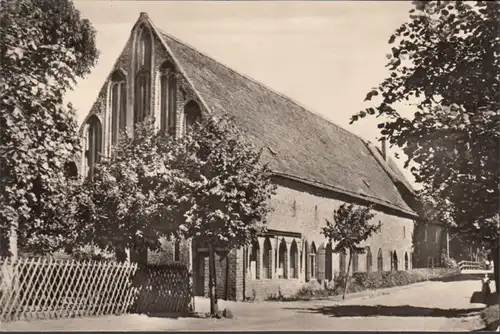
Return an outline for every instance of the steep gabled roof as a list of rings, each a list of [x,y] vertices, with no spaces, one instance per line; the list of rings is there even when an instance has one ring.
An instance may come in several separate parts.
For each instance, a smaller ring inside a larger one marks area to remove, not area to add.
[[[373,156],[363,140],[350,132],[311,112],[290,99],[231,69],[183,42],[155,28],[173,58],[204,104],[215,114],[227,113],[233,117],[238,127],[246,137],[259,147],[263,148],[263,157],[276,174],[370,201],[415,216],[415,212],[409,207],[388,175]]]

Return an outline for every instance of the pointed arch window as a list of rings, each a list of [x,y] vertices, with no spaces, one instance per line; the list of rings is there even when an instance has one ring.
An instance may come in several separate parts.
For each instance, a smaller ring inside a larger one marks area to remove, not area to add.
[[[340,253],[339,256],[339,272],[341,273],[345,273],[346,271],[347,255],[343,253]]]
[[[398,252],[395,251],[391,252],[391,271],[397,271],[398,269],[398,260],[397,253]]]
[[[150,113],[151,79],[152,44],[150,31],[145,28],[142,28],[138,35],[135,58],[135,68],[136,70],[134,96],[134,125],[143,121]]]
[[[201,121],[201,110],[197,102],[193,101],[190,101],[185,105],[184,110],[184,131],[186,131],[190,128],[197,122]]]
[[[381,247],[378,251],[377,262],[377,270],[379,271],[383,271],[383,253]]]
[[[126,79],[122,72],[117,71],[112,74],[111,80],[111,141],[112,145],[116,144],[118,140],[119,132],[124,130],[126,127]]]
[[[359,256],[357,252],[353,251],[352,258],[352,273],[358,272],[359,270]]]
[[[311,279],[317,277],[317,272],[316,274],[317,269],[316,256],[316,247],[314,242],[312,242],[311,245],[309,253],[309,274]]]
[[[86,154],[88,173],[90,177],[93,175],[95,164],[100,162],[101,155],[102,149],[102,130],[101,123],[97,116],[92,115],[87,122],[88,126],[87,135],[87,141]]]
[[[372,271],[372,256],[371,249],[370,247],[366,247],[366,270],[368,273]]]
[[[263,249],[263,265],[262,263],[263,269],[263,278],[266,279],[271,279],[272,277],[272,247],[269,238],[266,238],[264,242]]]
[[[160,115],[160,126],[162,133],[167,133],[175,137],[176,129],[176,100],[177,85],[174,66],[169,62],[165,62],[160,69],[160,92],[161,90],[160,99],[161,100],[160,107],[161,110]]]

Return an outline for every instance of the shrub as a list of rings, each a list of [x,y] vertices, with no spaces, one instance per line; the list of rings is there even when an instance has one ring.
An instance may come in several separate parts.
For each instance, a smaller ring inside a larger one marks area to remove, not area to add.
[[[458,268],[458,264],[457,264],[456,260],[450,257],[445,254],[442,254],[441,257],[441,263],[444,268]]]
[[[349,281],[347,293],[353,293],[370,290],[400,286],[402,286],[452,276],[458,273],[458,269],[436,268],[423,268],[419,269],[414,269],[406,271],[395,271],[373,272],[368,273],[364,272],[356,272],[349,277]],[[345,274],[339,274],[334,277],[333,286],[330,283],[326,289],[319,284],[316,280],[309,282],[298,290],[296,294],[290,297],[284,297],[280,294],[270,296],[265,300],[283,301],[306,300],[342,295],[344,283]]]

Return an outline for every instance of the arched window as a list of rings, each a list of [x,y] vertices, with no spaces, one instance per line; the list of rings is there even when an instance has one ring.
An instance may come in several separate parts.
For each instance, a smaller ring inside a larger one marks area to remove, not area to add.
[[[180,261],[180,241],[178,240],[177,239],[174,243],[174,261],[176,262]]]
[[[309,268],[310,278],[315,278],[316,276],[317,265],[316,262],[316,249],[314,241],[313,243],[312,241],[309,253]]]
[[[293,241],[290,250],[290,277],[293,278],[298,278],[299,271],[298,258],[298,248],[296,243],[294,239]]]
[[[328,242],[326,246],[325,255],[325,279],[329,281],[333,279],[332,257],[333,253],[332,244],[331,242]]]
[[[352,273],[357,272],[359,271],[358,264],[359,260],[358,256],[359,256],[357,252],[354,251],[352,255]]]
[[[161,66],[160,89],[161,92],[160,97],[160,106],[161,110],[160,115],[160,126],[162,133],[167,133],[170,135],[175,136],[176,128],[176,99],[177,85],[174,66],[170,62],[166,62]]]
[[[284,239],[282,239],[279,245],[278,264],[279,266],[280,274],[277,278],[288,278],[288,264],[287,247],[286,243]]]
[[[435,255],[434,257],[434,261],[433,262],[435,267],[439,267],[440,265],[440,259],[439,255]]]
[[[398,261],[397,252],[395,251],[393,251],[391,255],[391,270],[397,271],[398,269]]]
[[[249,262],[250,271],[252,279],[260,279],[260,250],[259,245],[257,241],[255,241],[252,243]]]
[[[405,270],[409,270],[409,261],[408,254],[406,251],[404,257],[405,266]]]
[[[93,175],[95,164],[100,162],[101,155],[102,149],[102,130],[101,123],[97,116],[92,115],[87,122],[88,126],[87,139],[87,148],[86,152],[88,173],[89,177]]]
[[[135,66],[136,72],[144,68],[151,68],[152,42],[151,37],[151,33],[147,27],[143,26],[139,30],[136,47],[136,64]]]
[[[272,277],[272,249],[271,244],[269,238],[266,238],[264,242],[263,249],[263,278],[266,279],[271,279]]]
[[[428,258],[428,267],[430,268],[434,268],[434,261],[432,257],[430,255]]]
[[[125,76],[119,71],[115,71],[111,77],[111,94],[110,98],[111,102],[111,141],[112,145],[116,145],[118,138],[118,134],[126,128],[126,82]]]
[[[324,245],[321,245],[318,250],[317,255],[317,272],[316,276],[319,281],[321,281],[325,280],[325,259],[326,251]]]
[[[347,255],[343,253],[340,253],[339,256],[339,272],[342,273],[346,273],[347,257]]]
[[[381,247],[378,252],[377,261],[377,270],[379,271],[383,271],[383,253]]]
[[[370,273],[372,270],[372,256],[371,249],[370,247],[366,247],[366,272]]]
[[[184,121],[185,131],[189,130],[190,127],[195,123],[201,121],[201,111],[199,105],[194,101],[190,101],[185,105],[184,110]]]
[[[136,56],[136,67],[134,106],[134,124],[142,122],[149,115],[150,107],[151,66],[152,50],[151,32],[144,27],[140,32],[137,39]]]

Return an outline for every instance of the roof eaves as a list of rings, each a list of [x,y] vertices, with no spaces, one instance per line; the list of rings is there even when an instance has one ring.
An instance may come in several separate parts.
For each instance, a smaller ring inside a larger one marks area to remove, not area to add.
[[[272,171],[272,174],[278,176],[290,179],[299,182],[310,185],[325,190],[335,192],[353,197],[371,202],[405,214],[413,217],[414,218],[419,218],[419,215],[414,211],[410,209],[409,210],[372,196],[358,193],[343,189],[339,187],[332,186],[324,184],[320,182],[289,174],[275,171]]]

